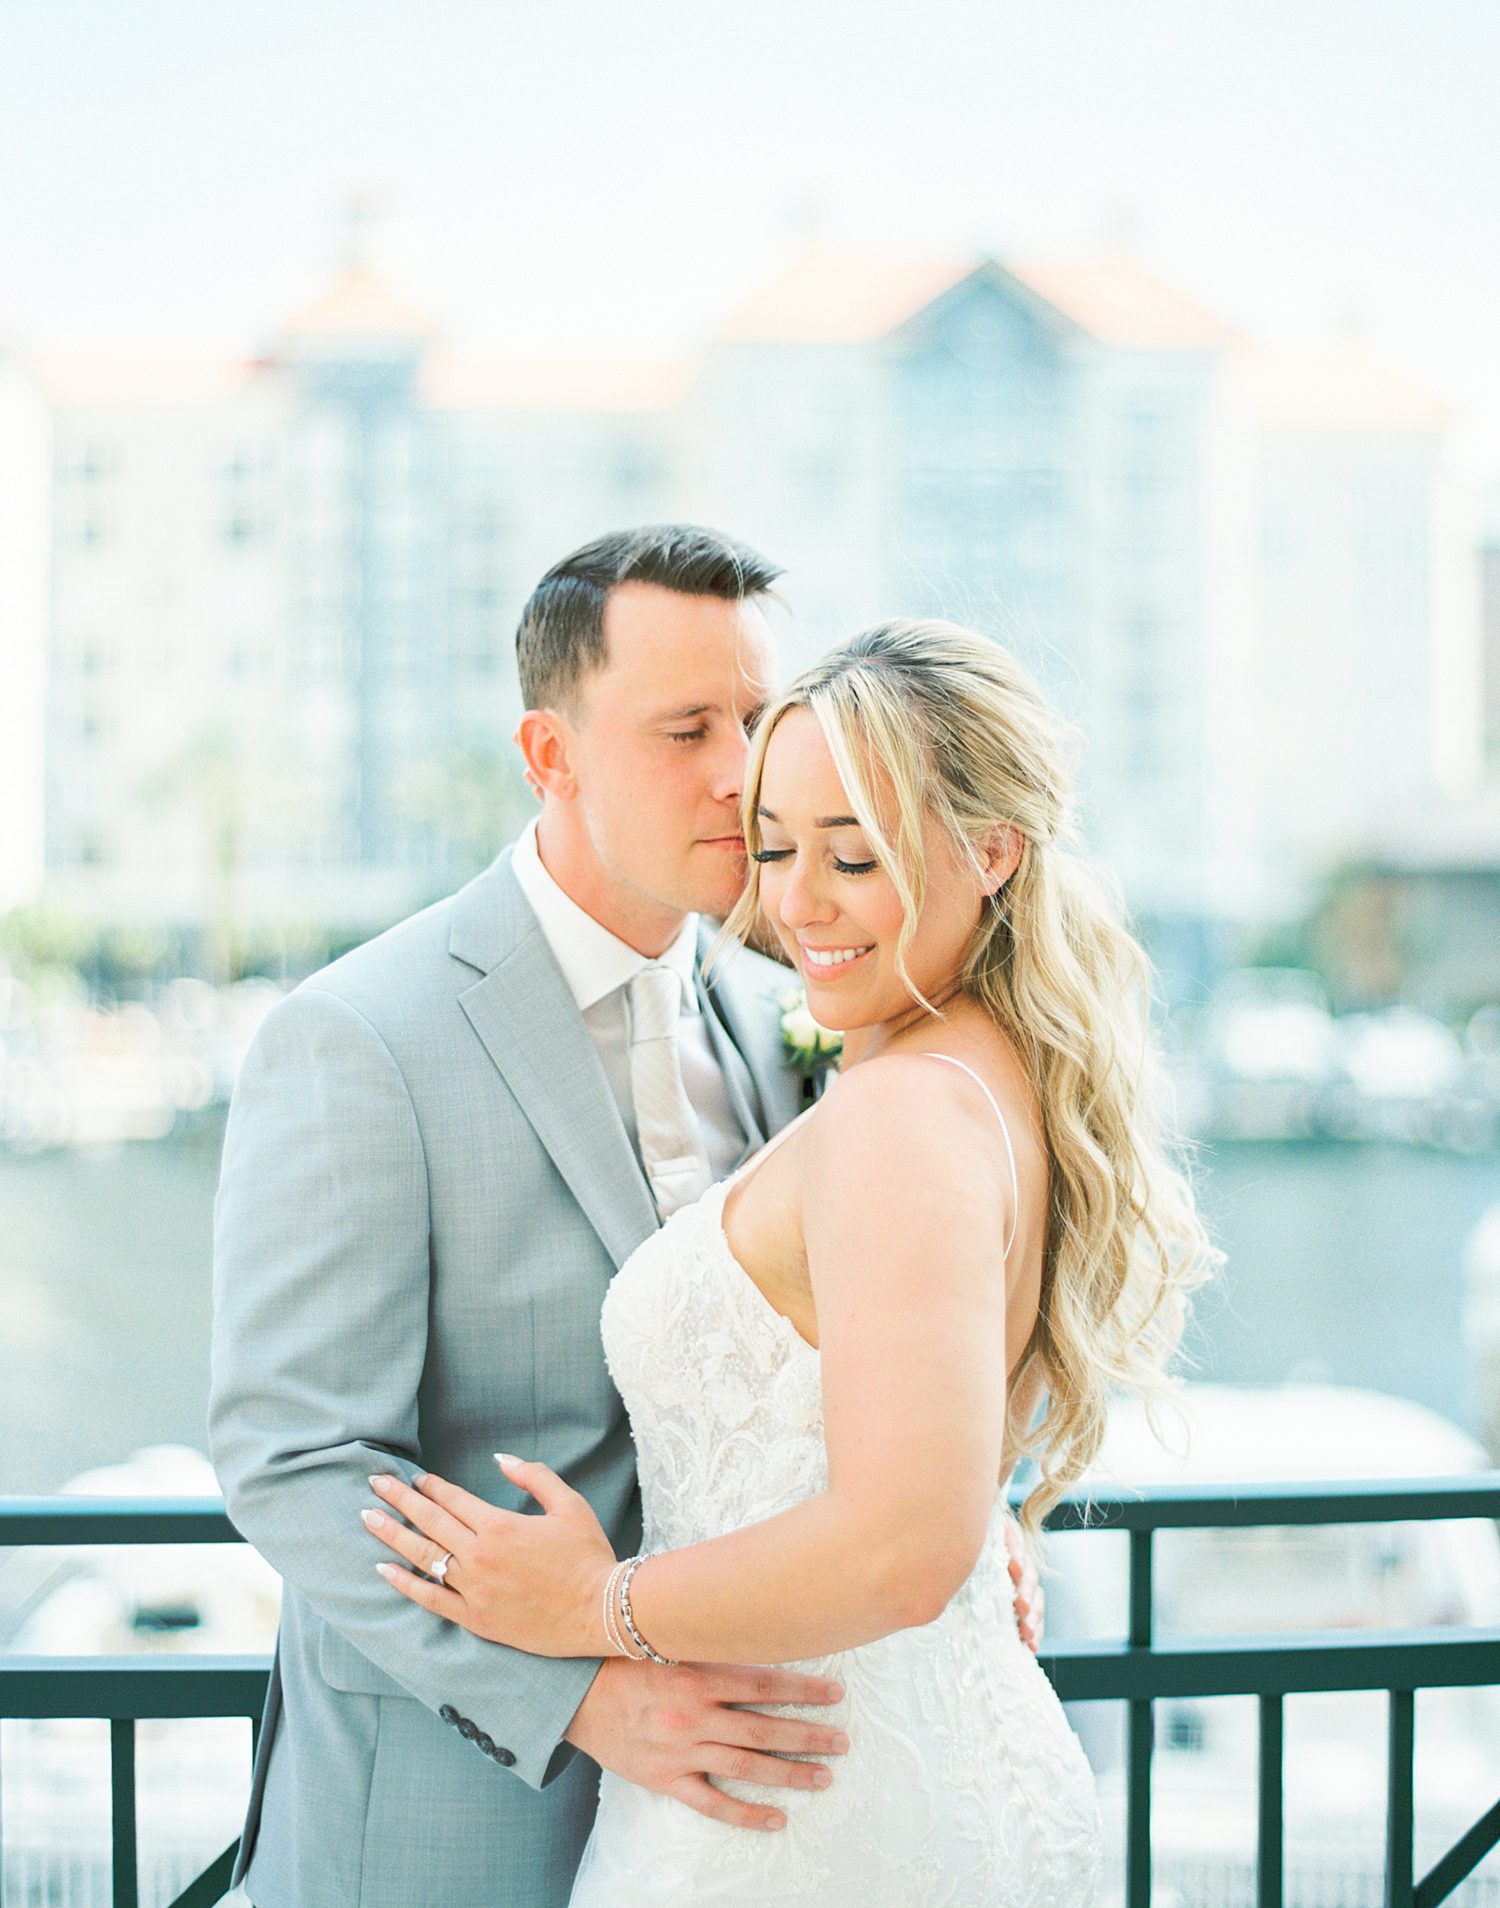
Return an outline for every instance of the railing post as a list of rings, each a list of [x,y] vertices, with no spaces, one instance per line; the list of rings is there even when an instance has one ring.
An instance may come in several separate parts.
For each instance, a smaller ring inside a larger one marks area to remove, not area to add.
[[[1388,1780],[1388,1801],[1385,1908],[1411,1908],[1415,1898],[1413,1830],[1414,1798],[1414,1690],[1390,1691],[1388,1731],[1389,1751]]]
[[[135,1747],[135,1722],[129,1718],[117,1718],[110,1721],[111,1768],[113,1908],[138,1908],[137,1827]]]
[[[1284,1874],[1284,1782],[1283,1761],[1284,1727],[1283,1698],[1277,1694],[1259,1698],[1258,1842],[1257,1847],[1257,1908],[1283,1908]]]
[[[1152,1889],[1151,1817],[1151,1770],[1154,1735],[1154,1704],[1149,1698],[1129,1702],[1127,1724],[1126,1908],[1150,1908]],[[1128,1641],[1131,1647],[1149,1650],[1153,1641],[1153,1531],[1149,1528],[1130,1531]]]

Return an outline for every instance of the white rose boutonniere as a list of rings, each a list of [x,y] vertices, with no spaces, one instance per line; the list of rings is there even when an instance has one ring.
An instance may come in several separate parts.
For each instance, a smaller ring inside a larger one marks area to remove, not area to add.
[[[800,986],[786,989],[778,998],[782,1044],[787,1063],[797,1070],[805,1080],[814,1081],[835,1064],[842,1050],[843,1034],[823,1028],[813,1017],[808,1007],[805,992]]]

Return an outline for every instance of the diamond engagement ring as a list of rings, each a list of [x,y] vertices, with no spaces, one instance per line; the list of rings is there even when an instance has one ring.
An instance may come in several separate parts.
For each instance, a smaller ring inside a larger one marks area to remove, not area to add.
[[[447,1573],[453,1561],[453,1553],[447,1552],[437,1559],[430,1567],[427,1573],[431,1579],[442,1585],[446,1586]]]

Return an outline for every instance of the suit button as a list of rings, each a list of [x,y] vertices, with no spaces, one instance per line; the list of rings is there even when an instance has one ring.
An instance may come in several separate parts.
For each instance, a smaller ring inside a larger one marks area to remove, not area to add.
[[[457,1725],[461,1734],[466,1740],[474,1741],[479,1733],[477,1725],[470,1719],[466,1717],[460,1717]]]
[[[513,1752],[504,1746],[494,1748],[494,1758],[499,1765],[508,1767],[514,1765],[516,1758]]]
[[[477,1747],[481,1749],[487,1756],[493,1756],[496,1746],[492,1738],[488,1733],[481,1731],[474,1739]]]
[[[450,1704],[443,1704],[437,1713],[444,1722],[451,1725],[458,1722],[458,1711]]]

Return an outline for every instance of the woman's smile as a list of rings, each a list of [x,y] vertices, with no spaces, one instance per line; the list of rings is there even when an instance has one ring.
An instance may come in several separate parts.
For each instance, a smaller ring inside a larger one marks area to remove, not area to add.
[[[859,964],[874,950],[874,944],[846,946],[812,947],[799,943],[801,962],[804,974],[823,980],[839,977],[850,968]]]

